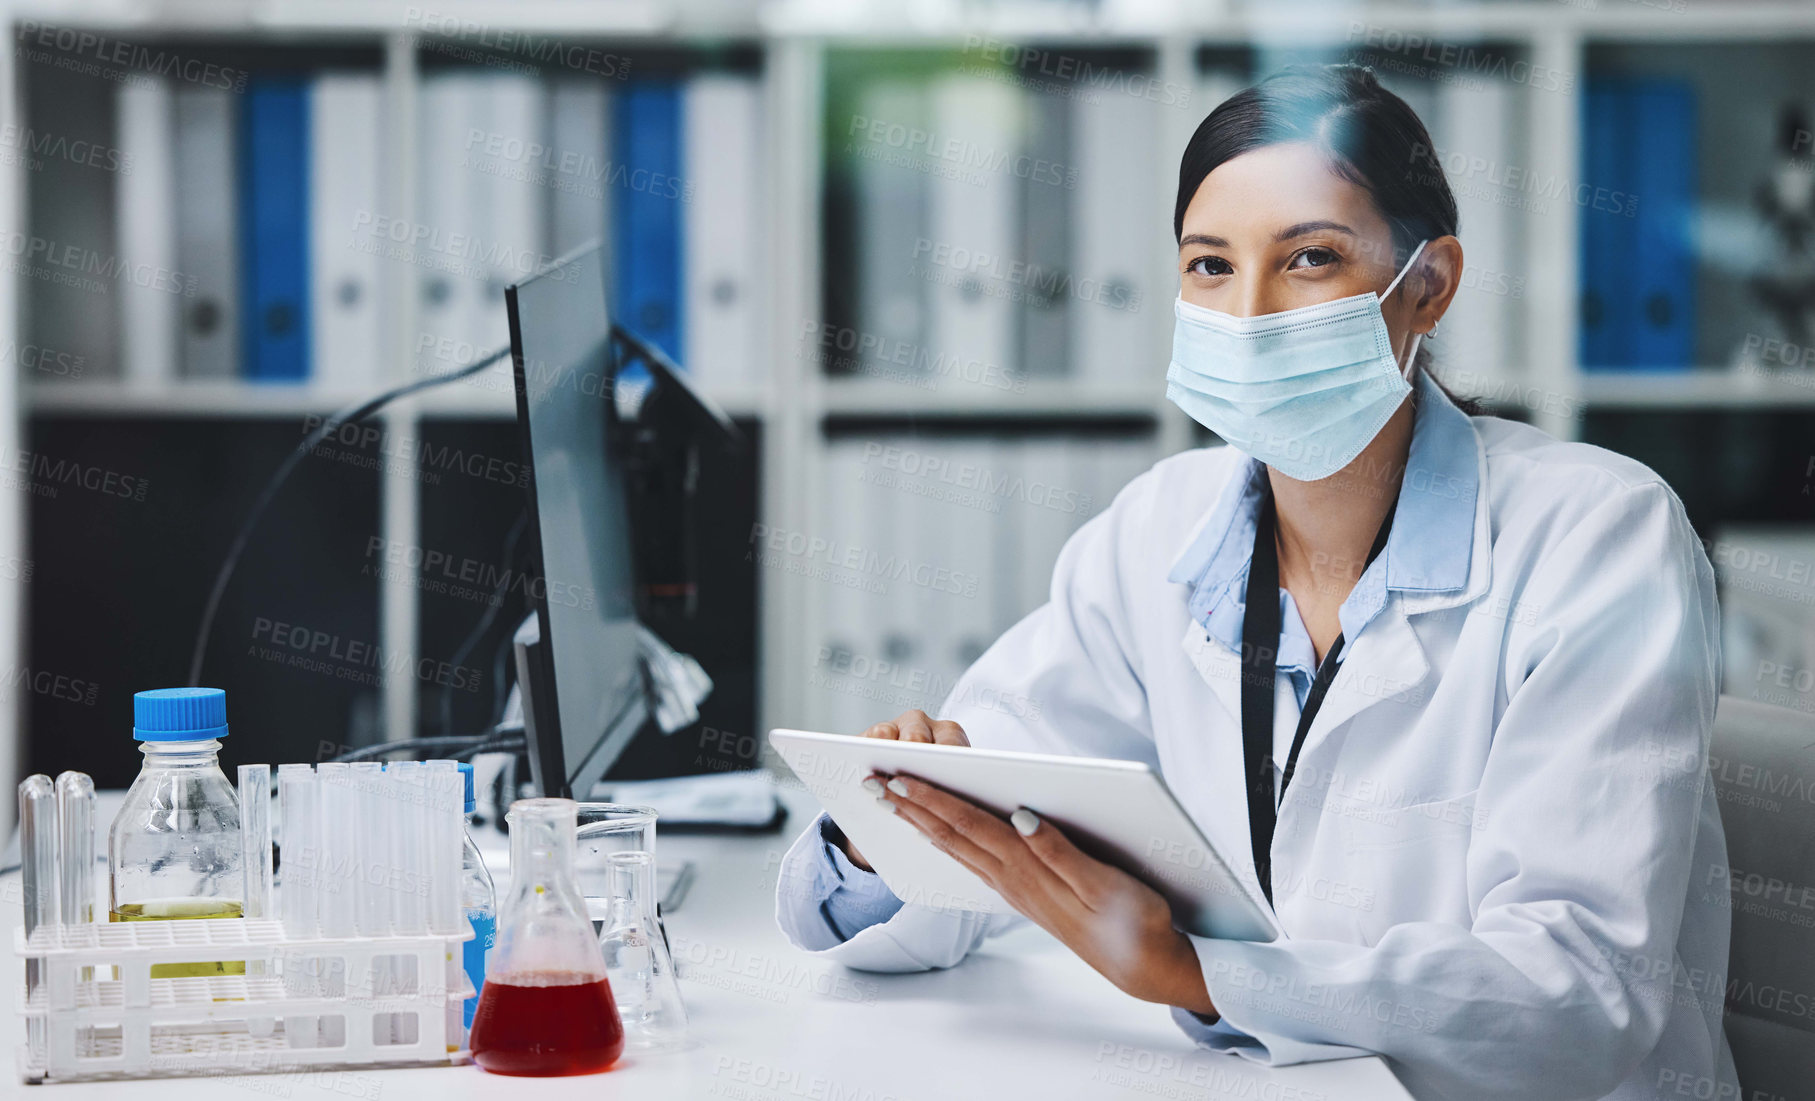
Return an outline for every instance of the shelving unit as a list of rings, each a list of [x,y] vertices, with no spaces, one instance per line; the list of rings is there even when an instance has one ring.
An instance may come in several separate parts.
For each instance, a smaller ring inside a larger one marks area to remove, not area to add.
[[[1815,411],[1815,372],[1772,374],[1708,369],[1679,373],[1592,374],[1583,379],[1582,399],[1589,409],[1664,410],[1699,409],[1740,410],[1794,409]]]
[[[229,381],[190,381],[169,385],[143,385],[116,380],[99,380],[89,383],[28,386],[26,398],[31,415],[147,417],[263,417],[329,414],[372,397],[371,389],[307,385],[251,385]],[[517,415],[507,366],[482,375],[469,385],[456,384],[399,400],[398,407],[409,407],[424,416],[514,420]],[[717,389],[711,395],[724,411],[735,417],[759,416],[761,392],[754,387]]]
[[[1529,90],[1519,105],[1531,173],[1580,180],[1581,104],[1590,48],[1601,43],[1681,43],[1815,40],[1815,7],[1788,3],[1690,4],[1679,12],[1606,2],[1596,8],[1508,1],[1467,6],[1361,5],[1330,10],[1177,0],[1104,0],[1100,13],[1032,0],[990,8],[948,0],[885,3],[614,0],[608,4],[544,0],[507,6],[459,1],[436,6],[450,19],[635,49],[752,43],[759,51],[767,137],[763,195],[768,377],[758,386],[713,394],[731,413],[762,421],[762,519],[775,527],[824,531],[827,505],[820,492],[828,419],[858,417],[1149,418],[1156,455],[1191,447],[1197,429],[1163,397],[1171,311],[1150,308],[1146,343],[1128,357],[1151,368],[1115,386],[1042,379],[1019,393],[950,385],[931,392],[871,379],[827,378],[798,343],[799,321],[822,315],[825,251],[822,217],[827,58],[845,49],[965,49],[985,38],[1055,50],[1128,47],[1148,59],[1152,79],[1197,88],[1200,47],[1241,52],[1263,66],[1271,55],[1354,48],[1357,25],[1462,45],[1487,41],[1575,79],[1567,91]],[[1524,356],[1505,378],[1507,392],[1546,395],[1525,410],[1535,424],[1566,439],[1582,430],[1568,410],[1815,409],[1815,375],[1746,378],[1706,371],[1667,375],[1585,374],[1576,363],[1579,211],[1560,203],[1550,216],[1522,221],[1524,263],[1533,275],[1520,313]],[[398,218],[415,217],[414,134],[425,48],[435,33],[400,3],[336,0],[131,5],[124,0],[37,0],[11,4],[10,21],[33,20],[124,35],[293,43],[322,40],[382,46],[387,113],[398,123],[385,194]],[[255,417],[332,411],[357,398],[354,393],[237,383],[139,388],[115,382],[23,386],[15,370],[0,380],[0,449],[17,449],[26,416]],[[760,728],[793,722],[804,712],[804,678],[827,588],[781,570],[760,570]],[[417,398],[385,416],[406,432],[425,416],[508,418],[515,414],[508,383],[493,390],[463,386]],[[406,265],[388,265],[389,343],[398,381],[414,360],[415,271]],[[404,569],[387,574],[382,590],[382,642],[395,653],[415,651],[416,580]],[[420,502],[413,478],[387,477],[382,489],[385,538],[414,541]],[[1159,308],[1173,298],[1170,245],[1153,249],[1140,291]],[[0,344],[19,340],[21,289],[17,274],[0,267]],[[415,687],[393,677],[383,704],[388,729],[414,729]],[[1210,104],[1164,113],[1158,141],[1174,157]],[[0,554],[19,554],[24,544],[18,501],[0,503]],[[22,212],[28,173],[16,163],[0,173],[0,209]],[[0,771],[14,761],[15,714],[0,717]],[[17,588],[0,587],[0,621],[19,622]],[[20,61],[0,57],[0,81],[18,88]],[[18,661],[18,640],[0,637],[0,666]],[[18,96],[11,96],[0,123],[18,123]],[[1169,212],[1172,180],[1150,201]]]

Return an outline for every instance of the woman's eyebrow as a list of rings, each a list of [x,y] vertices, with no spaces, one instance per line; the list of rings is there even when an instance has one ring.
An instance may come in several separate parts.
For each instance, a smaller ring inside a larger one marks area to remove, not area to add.
[[[1354,230],[1344,224],[1328,220],[1315,220],[1292,225],[1274,234],[1274,240],[1278,242],[1321,231],[1335,231],[1352,237],[1357,236]]]
[[[1294,224],[1274,233],[1274,241],[1279,242],[1321,231],[1333,231],[1353,237],[1357,236],[1356,231],[1341,223],[1329,220],[1315,220]],[[1221,237],[1193,232],[1182,237],[1179,243],[1181,248],[1194,245],[1216,248],[1229,248],[1229,242]]]

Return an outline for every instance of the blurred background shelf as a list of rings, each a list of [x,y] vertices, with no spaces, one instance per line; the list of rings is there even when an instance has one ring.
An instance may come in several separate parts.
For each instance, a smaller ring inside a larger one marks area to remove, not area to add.
[[[193,381],[166,383],[139,383],[105,380],[83,383],[56,383],[32,385],[26,392],[30,415],[156,418],[161,417],[245,417],[258,418],[324,415],[341,409],[369,394],[356,387],[290,386],[257,386],[235,381]]]
[[[256,418],[319,416],[344,410],[372,397],[373,390],[356,386],[253,384],[236,381],[191,380],[160,383],[104,380],[86,383],[39,383],[25,388],[29,415],[76,417],[187,418]],[[379,417],[407,410],[418,415],[514,420],[517,415],[510,368],[502,367],[446,388],[431,390],[399,400]],[[753,387],[708,389],[707,394],[726,412],[736,418],[760,418],[764,396]]]
[[[126,471],[152,487],[136,513],[96,495],[26,493],[0,510],[0,555],[37,561],[31,589],[0,587],[0,611],[31,606],[23,640],[0,640],[0,663],[98,678],[113,699],[165,675],[144,653],[175,652],[232,520],[308,419],[503,342],[501,288],[537,265],[468,264],[454,276],[384,249],[387,225],[472,235],[542,261],[593,235],[615,244],[617,316],[671,351],[750,435],[752,455],[714,478],[715,577],[738,588],[719,730],[751,736],[773,725],[838,727],[937,700],[978,649],[1040,602],[1057,547],[1152,461],[1210,438],[1163,399],[1176,281],[1170,222],[1179,151],[1212,106],[1290,62],[1362,62],[1421,114],[1458,202],[1469,271],[1432,350],[1441,379],[1507,416],[1634,455],[1668,477],[1710,548],[1748,540],[1815,562],[1814,314],[1815,248],[1815,6],[1799,3],[1481,3],[1320,6],[1159,1],[572,0],[422,5],[357,0],[38,0],[10,5],[16,48],[0,61],[12,125],[132,154],[133,172],[108,172],[13,145],[0,148],[0,203],[23,214],[26,234],[112,257],[211,248],[193,294],[74,293],[17,265],[0,273],[0,349],[11,349],[0,446]],[[519,460],[511,385],[502,369],[397,406],[375,442],[347,444],[299,477],[232,629],[289,616],[411,656],[449,658],[483,607],[437,595],[419,567],[373,565],[395,546],[498,562],[523,497],[509,477],[436,469],[438,455],[480,456],[494,473]],[[440,729],[443,693],[405,677],[373,685],[320,684],[225,656],[220,671],[290,730],[346,729],[354,740]],[[231,213],[265,206],[228,177],[245,166],[243,113],[273,110],[292,136],[323,135],[332,173],[307,198],[329,204],[247,243]],[[972,596],[859,592],[866,578],[819,578],[759,552],[764,531],[898,553],[979,579]],[[300,310],[351,319],[321,344],[247,350],[232,326],[271,315],[239,306],[261,247],[313,259]],[[236,92],[74,72],[57,29],[81,28],[241,74]],[[1730,651],[1815,668],[1789,628],[1735,600]],[[118,728],[118,720],[35,695],[11,704],[36,740]],[[88,622],[65,611],[77,597],[165,633],[96,651]],[[215,351],[184,344],[197,300],[220,295]],[[914,690],[852,674],[880,661],[909,674]],[[484,692],[450,705],[457,727],[484,721]],[[486,672],[509,614],[465,658]],[[37,760],[0,728],[0,767]],[[296,381],[241,378],[277,364]],[[150,545],[167,557],[128,567]]]
[[[1593,373],[1583,377],[1583,401],[1593,408],[1771,410],[1815,410],[1815,372],[1775,373],[1707,369],[1684,372]]]
[[[1243,44],[1277,38],[1299,42],[1346,41],[1352,19],[1407,32],[1441,34],[1458,40],[1495,37],[1525,39],[1559,33],[1581,38],[1659,39],[1668,38],[1713,39],[1777,34],[1786,31],[1815,31],[1815,13],[1793,3],[1674,4],[1665,0],[1649,5],[1595,6],[1510,0],[1426,6],[1413,4],[1287,5],[1251,2],[1085,4],[839,3],[834,0],[809,0],[803,3],[777,3],[765,9],[761,24],[769,33],[816,37],[842,42],[961,43],[973,35],[1028,42],[1159,40],[1184,35],[1204,40]]]
[[[1164,412],[1151,386],[1103,384],[1066,381],[1018,379],[1003,388],[952,387],[907,395],[900,384],[858,379],[833,379],[825,384],[824,412],[829,416],[857,416],[940,417],[961,414],[995,417],[1062,418],[1119,418],[1142,417],[1157,419]]]
[[[350,34],[382,34],[406,27],[445,21],[523,31],[576,32],[622,36],[666,35],[677,26],[677,5],[657,0],[528,0],[510,5],[508,21],[500,19],[498,5],[470,0],[449,0],[427,10],[423,5],[383,0],[52,0],[12,4],[19,16],[78,27],[181,33],[187,35],[267,34],[326,31]],[[712,26],[722,30],[750,19],[739,19],[737,4],[697,4],[696,8],[717,8],[719,15],[709,18]]]

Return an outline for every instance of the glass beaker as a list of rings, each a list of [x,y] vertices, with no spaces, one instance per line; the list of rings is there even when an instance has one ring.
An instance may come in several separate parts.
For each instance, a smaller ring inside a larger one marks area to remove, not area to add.
[[[612,873],[608,862],[611,855],[623,852],[647,852],[654,859],[657,813],[654,808],[641,805],[588,802],[577,804],[576,853],[577,881],[596,935],[603,934],[612,896]]]
[[[500,915],[499,929],[469,1039],[474,1061],[490,1073],[544,1077],[603,1071],[618,1059],[624,1045],[623,1027],[610,989],[598,940],[590,927],[575,880],[575,804],[572,800],[546,798],[517,801],[506,816],[511,838],[511,890]]]
[[[684,1042],[688,1024],[667,942],[657,921],[653,859],[649,853],[632,851],[611,854],[607,859],[610,878],[610,906],[600,941],[628,1045],[641,1048],[666,1047]]]

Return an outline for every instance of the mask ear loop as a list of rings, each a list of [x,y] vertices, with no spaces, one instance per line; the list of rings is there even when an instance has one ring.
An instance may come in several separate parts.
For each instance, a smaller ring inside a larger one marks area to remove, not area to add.
[[[1415,367],[1417,353],[1423,334],[1419,333],[1413,333],[1411,342],[1409,355],[1401,368],[1402,376],[1410,383],[1413,371]]]
[[[1401,269],[1388,286],[1379,296],[1379,301],[1384,302],[1392,293],[1409,272],[1424,247],[1429,243],[1429,238],[1420,242]],[[1405,362],[1400,367],[1402,376],[1410,381],[1418,348],[1424,333],[1413,333],[1410,350]]]
[[[1429,238],[1420,242],[1398,273],[1383,292],[1379,296],[1379,300],[1383,302],[1389,297],[1410,270],[1425,246],[1429,243]]]

